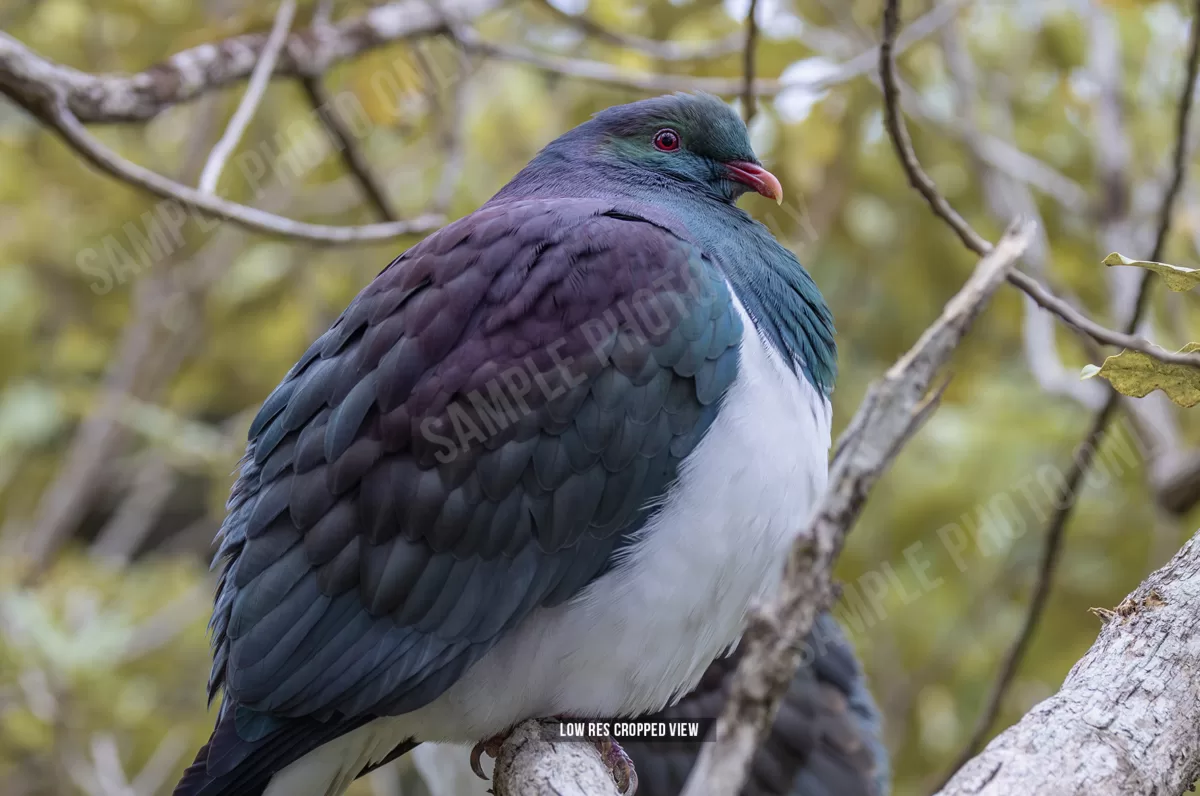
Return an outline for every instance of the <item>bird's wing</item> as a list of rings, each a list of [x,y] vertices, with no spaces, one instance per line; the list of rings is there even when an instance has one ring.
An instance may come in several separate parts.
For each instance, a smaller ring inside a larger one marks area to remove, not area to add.
[[[489,206],[427,238],[384,270],[310,348],[266,401],[251,427],[249,447],[221,534],[219,556],[226,560],[211,624],[215,649],[210,692],[225,691],[225,706],[207,753],[206,777],[222,776],[245,763],[247,743],[273,749],[306,725],[308,740],[290,739],[276,758],[292,758],[376,716],[404,713],[432,701],[533,608],[565,601],[605,570],[664,494],[678,467],[712,422],[721,396],[735,378],[742,326],[722,276],[695,246],[662,226],[607,202],[557,200]]]
[[[798,671],[783,701],[769,734],[752,761],[742,796],[887,796],[888,759],[882,740],[880,719],[854,654],[832,617],[821,615],[805,646],[814,654]],[[623,747],[632,759],[639,776],[639,796],[678,796],[701,750],[700,742],[624,742]],[[711,664],[698,686],[681,700],[652,717],[670,721],[719,716],[739,657],[738,651]]]

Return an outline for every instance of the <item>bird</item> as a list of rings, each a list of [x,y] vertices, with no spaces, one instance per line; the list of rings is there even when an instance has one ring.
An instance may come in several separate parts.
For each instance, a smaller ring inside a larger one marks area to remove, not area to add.
[[[363,773],[423,742],[486,746],[528,718],[634,716],[660,709],[696,686],[709,663],[736,642],[749,604],[779,583],[783,555],[826,486],[836,352],[832,315],[811,275],[768,229],[735,204],[748,191],[782,202],[782,186],[754,154],[745,124],[730,105],[712,95],[677,93],[607,108],[548,144],[486,203],[401,253],[371,281],[285,375],[257,412],[217,539],[209,700],[221,699],[212,734],[175,788],[175,796],[336,796]],[[617,746],[608,762],[625,791],[636,790],[636,772]]]
[[[853,651],[836,620],[827,612],[819,615],[803,646],[806,656],[784,696],[768,736],[753,758],[741,796],[889,796],[890,762],[882,737],[882,719]],[[622,744],[639,774],[639,796],[679,796],[702,748],[702,740],[658,740],[652,743],[633,739]],[[693,719],[710,719],[719,715],[742,652],[740,645],[730,654],[716,659],[708,668],[697,687],[678,702],[644,719],[671,722]]]

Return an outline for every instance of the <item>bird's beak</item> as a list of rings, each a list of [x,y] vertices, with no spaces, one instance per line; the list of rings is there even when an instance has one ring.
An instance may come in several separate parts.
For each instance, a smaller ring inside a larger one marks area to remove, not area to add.
[[[782,204],[783,198],[782,186],[775,176],[758,164],[747,161],[733,161],[725,164],[729,178],[746,185],[756,192],[764,196],[775,200],[778,204]]]

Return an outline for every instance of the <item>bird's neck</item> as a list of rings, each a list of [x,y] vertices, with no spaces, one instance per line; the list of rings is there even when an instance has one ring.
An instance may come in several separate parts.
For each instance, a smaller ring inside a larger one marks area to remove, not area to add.
[[[698,218],[689,228],[701,248],[715,257],[758,332],[780,355],[789,368],[809,381],[818,393],[827,397],[831,394],[836,376],[837,358],[832,315],[816,283],[791,252],[780,244],[764,226],[736,207],[731,207],[729,213]]]
[[[778,243],[766,228],[737,207],[701,190],[694,190],[668,177],[600,163],[581,171],[577,156],[551,146],[544,150],[486,204],[533,198],[598,198],[629,202],[632,209],[644,208],[648,219],[671,219],[665,226],[683,232],[718,264],[762,338],[774,348],[789,367],[808,380],[821,395],[830,395],[836,375],[836,348],[832,315],[814,281],[791,252]]]

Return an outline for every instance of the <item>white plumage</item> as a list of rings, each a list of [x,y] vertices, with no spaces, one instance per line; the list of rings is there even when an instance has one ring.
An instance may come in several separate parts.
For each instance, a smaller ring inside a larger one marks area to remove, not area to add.
[[[328,796],[342,791],[365,766],[382,758],[407,739],[468,744],[496,735],[525,718],[559,715],[610,717],[653,712],[692,689],[710,662],[737,639],[749,602],[775,588],[789,543],[804,526],[826,484],[831,428],[831,404],[804,379],[785,367],[777,352],[754,332],[755,327],[739,304],[746,334],[741,344],[738,374],[705,438],[682,464],[679,477],[666,500],[619,564],[566,603],[533,612],[432,704],[406,715],[376,720],[313,751],[274,776],[265,796]]]

